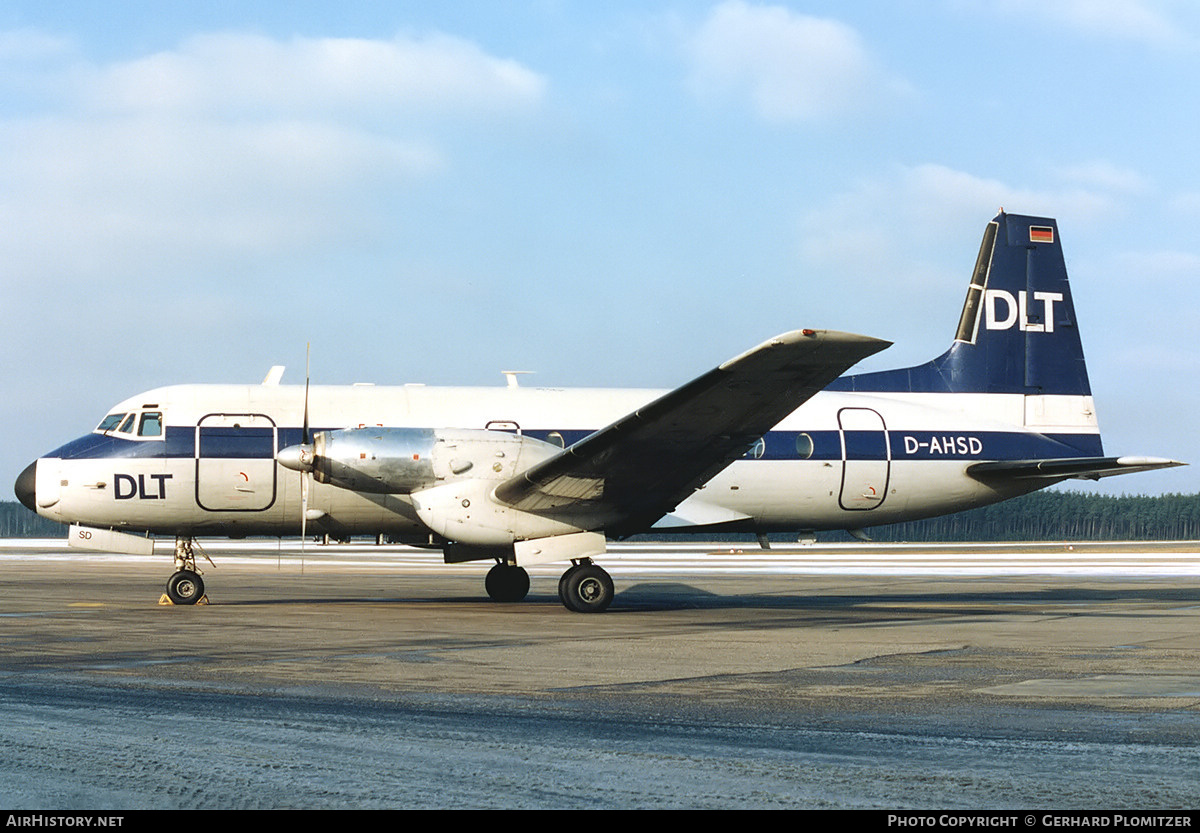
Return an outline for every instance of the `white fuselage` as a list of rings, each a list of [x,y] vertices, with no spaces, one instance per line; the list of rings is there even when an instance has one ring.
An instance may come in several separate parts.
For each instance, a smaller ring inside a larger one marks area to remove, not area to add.
[[[1044,486],[1046,482],[988,484],[965,474],[968,465],[982,461],[1099,454],[1099,436],[1090,396],[938,393],[860,393],[820,392],[785,419],[744,455],[687,498],[655,527],[680,530],[730,524],[757,530],[849,529],[926,517],[984,505]],[[176,535],[295,535],[301,531],[301,474],[285,469],[274,460],[279,449],[302,441],[305,387],[268,385],[182,385],[151,390],[116,405],[111,414],[138,414],[123,433],[119,428],[93,432],[40,459],[35,473],[38,512],[65,523]],[[313,387],[309,394],[309,422],[314,431],[364,426],[514,430],[558,446],[571,444],[658,397],[662,390],[592,389],[382,387],[357,385]],[[323,519],[308,529],[345,535],[384,534],[400,540],[425,541],[430,536],[407,494],[367,494],[314,482],[307,499],[310,517]],[[517,458],[488,460],[497,478],[509,477],[528,465]],[[145,414],[162,425],[139,437],[136,426]]]

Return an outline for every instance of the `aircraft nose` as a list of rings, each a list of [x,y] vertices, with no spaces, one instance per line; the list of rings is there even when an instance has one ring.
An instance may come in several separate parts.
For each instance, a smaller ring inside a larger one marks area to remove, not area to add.
[[[14,489],[16,496],[21,503],[33,512],[37,513],[36,500],[36,472],[37,462],[35,461],[25,468],[17,478]]]

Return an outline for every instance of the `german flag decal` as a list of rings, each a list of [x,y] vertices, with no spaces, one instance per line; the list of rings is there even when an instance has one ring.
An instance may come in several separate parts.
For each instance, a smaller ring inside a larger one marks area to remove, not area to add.
[[[1043,243],[1054,243],[1054,232],[1053,227],[1033,226],[1029,226],[1029,233],[1030,242]]]

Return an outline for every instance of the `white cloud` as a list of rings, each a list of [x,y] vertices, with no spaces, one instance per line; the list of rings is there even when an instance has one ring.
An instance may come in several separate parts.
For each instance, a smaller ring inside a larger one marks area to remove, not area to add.
[[[371,233],[379,218],[378,205],[408,182],[434,174],[449,164],[438,138],[467,122],[526,112],[540,104],[546,82],[517,63],[490,56],[470,42],[443,36],[384,40],[296,38],[285,42],[254,35],[225,34],[196,37],[169,52],[104,64],[88,63],[55,39],[24,32],[0,37],[0,71],[19,60],[28,74],[28,55],[53,56],[35,74],[43,95],[22,114],[0,119],[0,256],[12,278],[53,275],[129,274],[164,264],[291,253]]]
[[[143,117],[99,121],[68,119],[42,120],[0,130],[0,147],[12,168],[4,173],[7,194],[0,198],[0,249],[11,273],[76,275],[80,280],[113,270],[138,271],[164,259],[174,262],[300,249],[349,234],[351,226],[364,222],[356,204],[366,196],[356,189],[398,186],[403,180],[436,169],[440,156],[429,147],[318,122],[276,122],[225,126],[202,120]]]
[[[1114,203],[1102,192],[1070,187],[1061,190],[1025,188],[936,164],[897,167],[876,177],[863,178],[847,190],[805,213],[799,220],[798,237],[799,270],[815,297],[840,299],[824,325],[896,339],[896,346],[864,364],[865,369],[902,366],[924,361],[949,344],[985,225],[1002,208],[1009,212],[1068,219],[1072,231],[1114,212]]]
[[[1189,0],[1178,2],[1171,0],[989,0],[985,3],[972,3],[977,7],[998,12],[1033,25],[1051,23],[1085,35],[1096,35],[1109,38],[1137,41],[1154,45],[1173,46],[1195,44],[1195,35],[1178,22],[1173,7],[1185,13],[1194,13],[1194,4]]]
[[[889,175],[861,180],[850,190],[805,215],[801,224],[801,252],[804,259],[821,267],[852,271],[873,286],[901,281],[912,287],[944,285],[946,281],[958,281],[969,267],[954,262],[947,271],[940,263],[948,247],[961,248],[964,242],[977,239],[984,225],[1000,209],[1042,216],[1070,216],[1072,223],[1081,224],[1112,209],[1113,203],[1103,191],[1072,187],[1060,191],[1022,188],[936,164],[899,167]]]
[[[1200,216],[1200,191],[1184,191],[1174,196],[1168,201],[1167,206],[1172,214],[1183,214],[1192,217]]]
[[[489,56],[472,43],[443,35],[419,39],[399,37],[390,41],[343,38],[297,38],[284,42],[261,36],[234,33],[202,35],[190,39],[176,49],[99,69],[87,94],[93,105],[121,110],[177,110],[223,114],[249,112],[259,116],[273,114],[354,113],[363,116],[376,109],[416,112],[501,112],[538,103],[545,89],[544,78],[515,62]]]
[[[1055,172],[1061,179],[1083,186],[1096,188],[1114,193],[1135,194],[1146,191],[1150,185],[1141,173],[1131,169],[1119,167],[1102,159],[1090,162],[1061,168]]]
[[[0,62],[10,65],[15,64],[37,62],[59,58],[72,52],[74,47],[69,39],[27,29],[0,31]]]
[[[882,97],[897,95],[906,85],[888,78],[874,63],[856,30],[838,21],[799,14],[779,6],[754,6],[738,0],[730,0],[715,7],[703,25],[693,34],[687,46],[693,66],[689,82],[694,93],[701,99],[747,97],[758,115],[769,121],[784,122],[824,121],[866,108]]]

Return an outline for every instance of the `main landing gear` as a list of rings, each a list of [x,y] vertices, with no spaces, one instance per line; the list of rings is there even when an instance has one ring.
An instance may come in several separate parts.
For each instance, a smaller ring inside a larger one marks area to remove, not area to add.
[[[530,581],[527,571],[522,567],[502,562],[498,562],[487,574],[485,580],[485,588],[489,596],[497,602],[518,602],[526,598],[530,585]]]
[[[558,590],[560,599],[567,609],[581,613],[597,613],[605,611],[611,603],[614,595],[614,586],[610,575],[602,568],[587,559],[582,559],[566,571],[559,580]]]
[[[567,609],[581,613],[598,613],[607,609],[614,597],[614,585],[609,574],[589,559],[581,559],[570,567],[561,577],[558,587],[559,598]],[[525,599],[531,583],[525,568],[499,561],[488,573],[485,579],[485,587],[490,598],[498,602],[518,602]]]
[[[204,599],[204,584],[195,560],[194,543],[191,538],[177,537],[175,551],[175,565],[177,570],[168,580],[166,587],[166,596],[174,605],[194,605]]]

